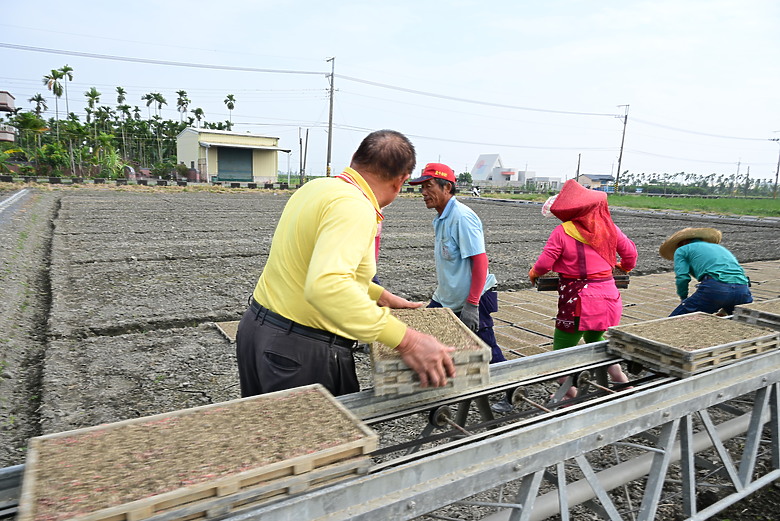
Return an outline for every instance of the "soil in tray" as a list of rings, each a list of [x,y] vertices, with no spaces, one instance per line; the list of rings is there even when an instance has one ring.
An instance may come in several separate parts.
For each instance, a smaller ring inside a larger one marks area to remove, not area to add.
[[[615,327],[610,329],[657,342],[676,348],[688,351],[694,351],[738,341],[751,339],[776,333],[770,329],[746,324],[736,321],[702,313],[693,313],[660,320],[656,320]]]
[[[751,304],[741,305],[738,307],[742,308],[764,312],[773,314],[780,315],[780,299],[773,299],[771,300],[751,303]]]
[[[448,308],[424,308],[420,309],[403,309],[393,310],[391,313],[410,327],[416,330],[433,336],[445,345],[453,347],[457,350],[477,350],[484,349],[484,345],[477,342],[475,338],[469,334],[462,323]],[[396,359],[400,357],[396,350],[380,343],[374,343],[374,354],[380,359]]]
[[[146,422],[141,421],[74,434],[40,439],[35,488],[35,520],[58,521],[193,485],[207,482],[360,439],[364,435],[351,419],[340,413],[334,413],[333,405],[320,391],[307,389],[270,398],[232,402],[228,407],[211,406],[195,412],[168,416]]]

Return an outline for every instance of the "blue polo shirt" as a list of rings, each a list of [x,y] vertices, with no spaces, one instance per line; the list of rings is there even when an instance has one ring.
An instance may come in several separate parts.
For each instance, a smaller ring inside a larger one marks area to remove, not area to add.
[[[674,256],[674,269],[676,277],[677,295],[684,300],[688,295],[688,287],[692,276],[701,281],[703,276],[708,275],[714,279],[724,283],[733,284],[748,284],[748,279],[734,255],[727,249],[720,245],[697,239],[676,249]]]
[[[486,252],[482,224],[475,212],[452,197],[442,213],[433,220],[435,235],[435,259],[438,285],[433,296],[434,300],[456,312],[460,312],[468,296],[471,282],[471,262],[469,257]],[[488,272],[482,293],[496,285],[496,277]]]

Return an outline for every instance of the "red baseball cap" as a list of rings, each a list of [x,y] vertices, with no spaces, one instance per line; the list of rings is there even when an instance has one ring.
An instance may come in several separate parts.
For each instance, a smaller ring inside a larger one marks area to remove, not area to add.
[[[439,179],[443,179],[455,183],[457,182],[454,172],[449,166],[439,163],[428,163],[425,167],[420,177],[407,181],[412,185],[420,184],[430,179],[438,178]]]

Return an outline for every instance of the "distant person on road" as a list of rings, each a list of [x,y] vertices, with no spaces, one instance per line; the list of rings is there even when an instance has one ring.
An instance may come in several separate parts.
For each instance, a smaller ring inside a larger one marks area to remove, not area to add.
[[[456,198],[456,179],[453,171],[449,166],[439,163],[428,163],[419,177],[408,182],[412,185],[421,185],[423,199],[427,208],[436,210],[438,215],[433,222],[435,237],[435,266],[438,284],[428,307],[446,307],[452,309],[466,326],[476,333],[492,350],[491,364],[506,360],[494,337],[492,313],[498,310],[497,294],[494,289],[496,282],[495,276],[489,272],[482,223],[476,213]]]
[[[423,306],[395,295],[370,281],[376,272],[376,247],[377,225],[384,218],[380,210],[394,200],[413,170],[416,162],[414,146],[404,135],[392,130],[379,130],[366,136],[352,157],[351,164],[338,176],[310,181],[291,195],[278,222],[267,261],[239,325],[237,335],[237,358],[242,397],[251,396],[319,382],[335,396],[359,391],[353,353],[359,342],[379,342],[397,349],[405,363],[419,375],[421,386],[443,386],[454,373],[450,347],[445,346],[433,337],[411,329],[391,314],[389,308],[411,308]]]
[[[637,246],[613,223],[609,210],[606,193],[587,189],[574,180],[568,180],[558,195],[548,200],[543,207],[542,213],[555,215],[563,222],[554,229],[535,264],[529,272],[530,281],[534,286],[538,278],[550,271],[559,273],[558,300],[558,313],[556,318],[552,348],[556,350],[576,346],[582,338],[588,343],[604,340],[603,334],[608,328],[619,324],[622,314],[622,300],[613,277],[613,266],[629,273],[637,264]],[[619,364],[613,364],[607,370],[613,382],[624,383],[628,381]],[[568,399],[576,396],[576,388],[572,387],[567,394]]]
[[[700,311],[708,313],[715,313],[722,309],[728,315],[732,314],[736,305],[749,303],[753,301],[749,286],[749,280],[736,258],[729,250],[721,245],[722,232],[713,228],[685,228],[674,233],[659,247],[659,253],[663,258],[674,261],[676,291],[682,302],[669,316],[673,316]],[[689,297],[689,285],[692,276],[699,281],[696,291]]]

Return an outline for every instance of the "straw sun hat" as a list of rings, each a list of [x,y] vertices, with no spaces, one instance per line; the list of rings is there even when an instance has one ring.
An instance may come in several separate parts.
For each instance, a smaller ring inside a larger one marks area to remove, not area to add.
[[[664,258],[670,260],[674,260],[674,254],[680,243],[685,240],[692,239],[700,239],[707,242],[718,244],[721,242],[722,232],[714,228],[686,228],[676,232],[667,239],[659,248],[659,254]]]

